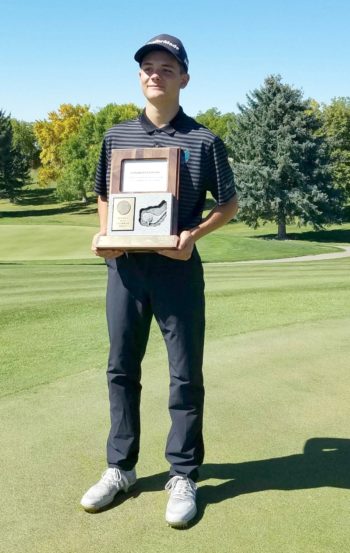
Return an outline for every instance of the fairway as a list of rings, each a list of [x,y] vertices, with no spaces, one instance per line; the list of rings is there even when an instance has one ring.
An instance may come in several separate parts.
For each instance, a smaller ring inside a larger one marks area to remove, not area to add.
[[[7,552],[108,553],[112,550],[128,553],[174,552],[295,553],[347,553],[350,539],[348,520],[350,493],[349,387],[350,324],[349,259],[331,261],[272,265],[205,265],[208,315],[205,363],[206,393],[205,433],[206,456],[199,484],[199,514],[193,526],[185,532],[169,529],[164,522],[167,472],[164,449],[170,419],[167,414],[168,372],[165,350],[158,330],[154,325],[143,368],[142,431],[141,457],[138,467],[139,482],[133,492],[117,500],[113,508],[97,515],[89,515],[78,508],[81,495],[105,468],[105,444],[108,428],[108,405],[105,378],[107,335],[104,314],[105,267],[101,264],[8,264],[1,267],[1,346],[3,354],[1,372],[1,534],[0,551]]]
[[[87,260],[92,263],[95,261],[91,254],[90,247],[91,239],[97,228],[96,200],[92,199],[87,205],[76,202],[71,204],[56,202],[53,189],[38,189],[30,185],[25,191],[20,204],[13,205],[4,200],[0,200],[0,221],[1,225],[0,262],[41,261]],[[332,227],[331,231],[313,233],[308,226],[302,229],[295,225],[288,228],[292,239],[284,241],[270,239],[276,234],[276,225],[269,224],[255,230],[249,228],[242,223],[233,222],[200,240],[198,246],[204,262],[239,261],[272,259],[337,252],[342,243],[350,242],[350,224]]]
[[[109,553],[113,551],[127,553],[199,552],[209,553],[347,553],[350,540],[348,518],[350,495],[349,389],[350,258],[308,262],[241,265],[231,261],[267,260],[340,251],[335,247],[349,242],[350,224],[317,233],[290,228],[293,239],[284,242],[272,240],[274,225],[255,231],[235,222],[200,240],[199,249],[205,263],[207,320],[204,372],[206,383],[205,426],[206,455],[199,484],[198,517],[185,533],[167,528],[164,519],[168,467],[163,455],[170,422],[168,414],[168,370],[165,348],[158,328],[153,324],[143,367],[142,436],[137,487],[127,496],[118,497],[112,508],[94,516],[83,512],[78,504],[83,493],[98,478],[105,467],[105,446],[109,423],[108,402],[105,372],[108,349],[105,307],[106,270],[103,261],[91,255],[89,243],[96,227],[96,204],[58,204],[50,190],[29,189],[20,206],[1,201],[0,288],[1,317],[0,322],[1,359],[0,372],[1,461],[0,482],[1,553]]]
[[[0,260],[9,262],[34,260],[43,261],[85,259],[94,262],[89,245],[95,229],[89,226],[82,226],[46,224],[33,224],[25,226],[17,223],[17,225],[2,225],[1,229],[2,239],[0,246]],[[255,259],[269,259],[337,252],[342,251],[332,245],[292,240],[283,242],[275,240],[258,240],[252,237],[239,235],[234,228],[218,230],[215,234],[205,237],[200,241],[198,246],[204,262],[227,261],[241,261]]]

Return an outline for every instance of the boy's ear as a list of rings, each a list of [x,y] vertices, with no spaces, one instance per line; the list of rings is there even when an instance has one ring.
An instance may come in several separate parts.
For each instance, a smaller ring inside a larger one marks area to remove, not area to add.
[[[180,88],[182,89],[186,87],[190,79],[190,75],[188,73],[184,73],[182,76],[181,85],[180,83]]]

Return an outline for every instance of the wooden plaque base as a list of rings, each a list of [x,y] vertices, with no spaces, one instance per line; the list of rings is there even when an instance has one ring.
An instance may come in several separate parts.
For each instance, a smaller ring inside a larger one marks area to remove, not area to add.
[[[174,235],[166,236],[153,236],[151,235],[147,236],[143,235],[129,236],[117,236],[99,236],[97,243],[97,249],[103,249],[138,250],[138,251],[143,250],[176,249],[178,241],[178,236]]]

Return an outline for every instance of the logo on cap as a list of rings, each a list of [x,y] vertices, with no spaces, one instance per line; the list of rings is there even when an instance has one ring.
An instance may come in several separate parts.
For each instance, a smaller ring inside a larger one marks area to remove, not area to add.
[[[175,44],[167,40],[162,40],[159,39],[148,42],[147,44],[165,44],[179,51],[179,47]]]
[[[162,34],[151,38],[148,42],[137,51],[134,57],[134,59],[140,63],[145,55],[154,48],[155,49],[164,49],[174,56],[184,66],[187,72],[188,66],[188,60],[186,52],[181,41],[175,37],[166,34]]]

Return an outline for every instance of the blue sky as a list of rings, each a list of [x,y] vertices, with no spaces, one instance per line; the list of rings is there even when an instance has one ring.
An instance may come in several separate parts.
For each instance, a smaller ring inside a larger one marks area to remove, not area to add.
[[[280,73],[286,82],[304,90],[305,96],[327,103],[335,96],[350,96],[350,2],[346,0],[296,0],[289,2],[246,0],[161,1],[61,0],[0,0],[0,107],[14,117],[28,121],[46,118],[49,111],[57,109],[61,103],[88,104],[94,111],[110,102],[122,103],[133,102],[142,107],[143,101],[137,78],[138,67],[132,56],[145,41],[159,33],[166,33],[178,36],[183,41],[189,56],[191,81],[182,94],[181,102],[186,112],[192,116],[215,105],[222,112],[237,111],[237,102],[244,103],[246,93],[260,86],[267,74]]]

